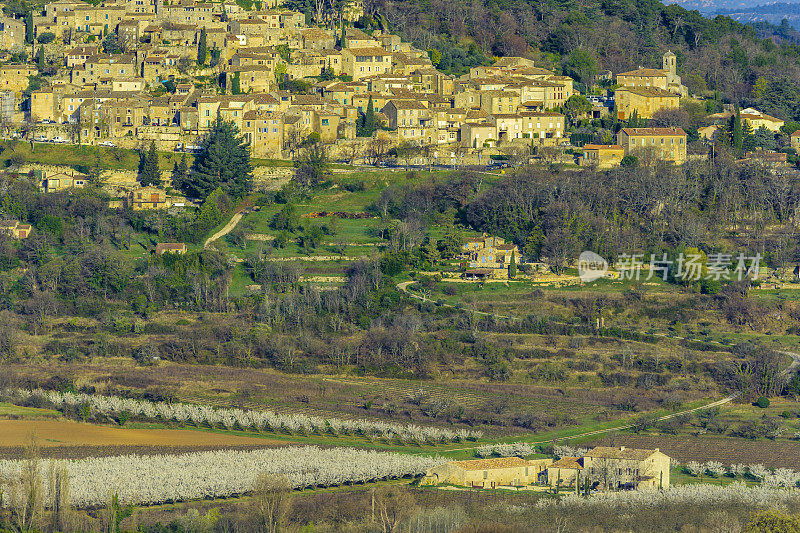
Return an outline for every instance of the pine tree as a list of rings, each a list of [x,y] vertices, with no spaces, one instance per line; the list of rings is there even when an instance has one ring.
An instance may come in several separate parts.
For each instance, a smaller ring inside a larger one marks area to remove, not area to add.
[[[200,35],[198,41],[198,48],[197,63],[201,66],[205,64],[207,52],[207,36],[205,27],[202,27]]]
[[[182,190],[191,197],[205,199],[210,193],[219,188],[228,195],[234,198],[242,197],[251,191],[253,186],[252,168],[249,143],[239,135],[238,129],[234,123],[221,120],[218,116],[210,132],[203,143],[203,150],[196,157],[193,166],[193,171],[183,185]]]
[[[161,180],[158,159],[155,143],[156,142],[152,141],[150,147],[141,166],[141,172],[140,181],[143,186],[150,186],[148,185],[158,186],[161,184]]]

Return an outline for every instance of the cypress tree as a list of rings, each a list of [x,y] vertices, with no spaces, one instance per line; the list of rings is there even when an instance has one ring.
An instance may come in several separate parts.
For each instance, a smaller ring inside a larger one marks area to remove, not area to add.
[[[737,155],[741,155],[743,144],[743,131],[739,106],[737,103],[733,119],[732,136],[732,142],[734,150]]]
[[[517,274],[517,265],[515,255],[515,253],[512,249],[512,252],[510,262],[508,269],[508,272],[509,278],[514,279]]]
[[[369,96],[367,108],[364,119],[364,126],[365,136],[372,136],[376,129],[375,117],[373,100],[371,95]]]
[[[639,124],[638,113],[636,109],[634,109],[629,118],[628,123],[628,127],[633,128],[638,128]]]
[[[207,50],[207,36],[205,26],[201,30],[200,35],[198,41],[198,48],[197,63],[200,65],[204,65],[206,60]]]
[[[188,178],[188,166],[185,153],[183,153],[180,162],[175,164],[173,169],[172,180],[172,187],[179,190],[182,190],[186,181]]]
[[[144,156],[144,160],[142,166],[140,181],[143,186],[153,185],[158,187],[161,183],[158,159],[158,157],[154,141],[151,141],[151,144],[147,154]]]
[[[33,14],[32,10],[28,9],[25,14],[24,23],[25,21],[25,38],[27,44],[32,44],[34,40],[34,27]]]
[[[251,191],[253,186],[252,168],[249,143],[241,136],[235,124],[231,122],[223,121],[218,117],[214,123],[212,129],[203,143],[203,149],[195,159],[192,173],[185,181],[182,190],[191,197],[205,199],[210,193],[219,188],[229,196],[236,198],[242,197]]]

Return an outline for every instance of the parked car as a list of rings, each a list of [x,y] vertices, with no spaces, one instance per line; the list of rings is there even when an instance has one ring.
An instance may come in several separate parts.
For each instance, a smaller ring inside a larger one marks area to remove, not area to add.
[[[108,147],[115,147],[117,146],[114,142],[110,141],[103,141],[99,143],[99,146]]]
[[[68,140],[60,136],[55,136],[51,141],[52,143],[61,144],[68,143]]]
[[[35,135],[33,139],[37,142],[47,142],[50,140],[44,135]]]

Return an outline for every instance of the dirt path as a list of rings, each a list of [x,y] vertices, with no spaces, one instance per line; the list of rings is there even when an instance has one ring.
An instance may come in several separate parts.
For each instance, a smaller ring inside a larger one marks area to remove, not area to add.
[[[216,233],[207,239],[204,244],[204,248],[208,248],[213,242],[226,235],[232,231],[243,217],[244,212],[240,211],[235,213],[226,225]]]

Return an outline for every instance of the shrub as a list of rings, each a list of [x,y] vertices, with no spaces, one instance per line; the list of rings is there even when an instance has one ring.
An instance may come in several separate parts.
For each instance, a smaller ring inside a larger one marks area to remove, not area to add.
[[[44,32],[38,36],[37,41],[41,44],[47,44],[52,42],[55,40],[56,36],[54,33],[50,32]]]
[[[763,397],[759,397],[753,405],[763,409],[769,407],[770,403],[769,399],[765,397],[761,396]]]

